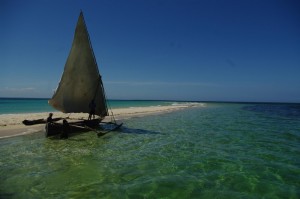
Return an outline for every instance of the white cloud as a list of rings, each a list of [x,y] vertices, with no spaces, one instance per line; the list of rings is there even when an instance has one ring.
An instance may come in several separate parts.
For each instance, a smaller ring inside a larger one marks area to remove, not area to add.
[[[35,94],[38,92],[36,88],[32,87],[24,87],[20,88],[14,87],[6,87],[4,88],[0,88],[0,96],[3,97],[34,97],[34,93]]]
[[[0,89],[0,90],[10,92],[24,92],[37,90],[35,88],[31,87],[19,88],[15,88],[5,87],[4,89]]]

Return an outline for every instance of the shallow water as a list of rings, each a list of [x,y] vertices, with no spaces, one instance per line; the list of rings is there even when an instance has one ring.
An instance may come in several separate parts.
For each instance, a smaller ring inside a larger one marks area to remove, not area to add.
[[[92,132],[74,136],[67,140],[59,140],[45,139],[42,133],[0,140],[0,149],[1,153],[0,162],[0,198],[130,198],[299,198],[300,192],[300,105],[278,105],[260,104],[219,104],[208,103],[204,108],[193,108],[161,115],[127,119],[123,128],[118,132],[113,132],[99,138]],[[289,109],[290,115],[284,109]]]

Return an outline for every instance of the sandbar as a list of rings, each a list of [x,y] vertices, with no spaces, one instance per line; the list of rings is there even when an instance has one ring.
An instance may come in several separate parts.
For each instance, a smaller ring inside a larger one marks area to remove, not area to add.
[[[44,131],[45,125],[43,124],[38,125],[26,126],[21,122],[26,119],[28,120],[47,119],[49,112],[43,112],[41,113],[31,113],[9,114],[0,114],[0,138],[12,137],[15,136],[24,135],[40,131]],[[200,103],[179,103],[179,104],[164,106],[139,107],[121,108],[116,108],[108,111],[110,115],[112,115],[111,110],[114,116],[117,121],[119,121],[134,117],[142,117],[147,115],[160,114],[179,110],[192,107],[199,106],[204,106]],[[69,121],[70,120],[87,119],[89,114],[85,113],[73,113],[69,114],[58,112],[53,112],[54,118],[59,117],[66,118],[67,116]],[[110,121],[112,117],[107,116],[104,121]]]

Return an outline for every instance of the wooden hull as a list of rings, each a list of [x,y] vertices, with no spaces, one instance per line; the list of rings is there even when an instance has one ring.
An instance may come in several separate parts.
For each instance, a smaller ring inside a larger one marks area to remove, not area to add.
[[[98,119],[95,119],[91,120],[85,120],[78,122],[70,122],[69,125],[70,126],[68,134],[72,134],[77,133],[91,131],[87,128],[92,128],[94,129],[99,127],[100,120]],[[63,132],[63,124],[61,123],[47,123],[45,127],[45,136],[48,137],[57,135],[61,135]]]

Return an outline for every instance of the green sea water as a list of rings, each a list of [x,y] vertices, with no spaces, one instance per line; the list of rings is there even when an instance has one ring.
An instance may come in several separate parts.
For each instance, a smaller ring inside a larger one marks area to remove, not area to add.
[[[92,132],[74,136],[67,140],[45,139],[42,132],[29,135],[3,139],[0,140],[0,198],[175,198],[300,198],[300,104],[234,104],[208,103],[203,107],[196,107],[170,113],[151,116],[133,118],[125,120],[122,129],[99,138]]]

